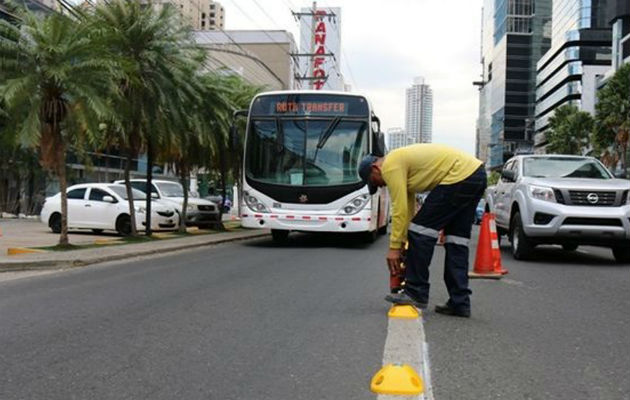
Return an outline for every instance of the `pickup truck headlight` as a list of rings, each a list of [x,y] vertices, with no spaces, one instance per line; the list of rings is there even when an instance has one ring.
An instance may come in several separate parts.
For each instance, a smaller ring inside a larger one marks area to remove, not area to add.
[[[532,198],[545,201],[556,202],[555,196],[552,188],[532,185],[529,188],[529,193]]]
[[[187,212],[194,212],[196,210],[196,206],[192,205],[187,205]]]
[[[349,202],[340,210],[340,214],[349,215],[355,214],[362,210],[366,206],[371,196],[367,194],[363,194],[353,199]]]
[[[269,212],[266,206],[261,202],[254,196],[249,194],[248,192],[243,193],[246,204],[250,209],[256,212],[264,213],[268,213]]]

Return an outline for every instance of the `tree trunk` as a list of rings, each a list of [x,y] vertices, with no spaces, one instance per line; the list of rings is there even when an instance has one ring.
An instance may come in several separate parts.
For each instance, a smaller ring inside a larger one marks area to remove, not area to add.
[[[182,211],[180,216],[181,218],[179,230],[182,234],[186,232],[187,208],[188,206],[188,184],[187,179],[188,175],[187,169],[184,163],[181,163],[177,170],[180,172],[180,184],[182,185],[183,189],[184,198],[182,206]]]
[[[153,152],[153,148],[150,136],[147,144],[147,192],[145,212],[145,228],[146,236],[149,237],[152,235],[151,222],[152,189],[152,182]]]
[[[227,173],[225,148],[221,142],[219,149],[220,174],[222,198],[219,211],[219,220],[217,221],[217,225],[220,229],[224,226],[222,224],[223,218],[223,212],[225,208],[226,190],[226,177]]]
[[[131,226],[131,236],[137,236],[137,231],[135,215],[135,209],[132,192],[132,189],[130,181],[130,170],[133,158],[131,151],[130,149],[127,156],[124,174],[125,183],[128,200],[129,206],[129,211]]]
[[[66,168],[65,161],[65,151],[62,150],[61,153],[63,153],[64,159],[61,161],[59,161],[57,172],[58,177],[60,186],[61,202],[61,231],[59,241],[60,246],[69,246],[68,227],[67,186]]]

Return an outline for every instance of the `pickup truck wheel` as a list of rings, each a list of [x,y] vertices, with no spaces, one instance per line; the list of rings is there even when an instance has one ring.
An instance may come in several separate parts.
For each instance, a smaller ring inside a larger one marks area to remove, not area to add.
[[[530,257],[534,246],[531,241],[526,235],[523,229],[521,217],[519,212],[516,212],[513,217],[510,226],[510,238],[512,254],[515,259],[520,260],[525,260]]]
[[[630,263],[630,247],[624,246],[618,246],[620,247],[616,247],[612,248],[613,254],[617,263],[623,264]]]
[[[562,246],[563,250],[568,251],[575,251],[578,247],[578,245],[576,244],[563,244]]]

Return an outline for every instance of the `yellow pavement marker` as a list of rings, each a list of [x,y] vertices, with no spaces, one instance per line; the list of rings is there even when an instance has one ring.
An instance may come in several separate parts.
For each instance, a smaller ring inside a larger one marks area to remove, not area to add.
[[[419,318],[420,314],[418,310],[414,306],[410,305],[393,305],[388,313],[388,318],[410,319],[414,319]]]
[[[177,236],[172,232],[158,232],[156,233],[152,233],[152,237],[154,237],[158,239],[162,239],[173,238]]]
[[[110,239],[96,239],[94,242],[95,245],[101,245],[120,244],[125,242],[120,238],[112,238]]]
[[[405,395],[413,395],[420,394],[424,391],[424,387],[422,379],[410,365],[406,364],[400,365],[388,364],[378,371],[372,379],[370,388],[372,392],[382,394]]]
[[[17,248],[8,248],[7,251],[7,255],[11,256],[16,255],[28,254],[39,253],[45,253],[46,251],[47,250],[37,249],[25,248],[19,247],[15,247]]]

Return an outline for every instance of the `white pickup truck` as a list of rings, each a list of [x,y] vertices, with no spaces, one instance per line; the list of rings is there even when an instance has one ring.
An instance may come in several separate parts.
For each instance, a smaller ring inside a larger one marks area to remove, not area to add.
[[[497,186],[488,188],[486,195],[487,209],[495,214],[498,232],[509,236],[513,256],[517,259],[526,259],[531,255],[534,247],[539,244],[560,244],[566,250],[574,250],[580,245],[592,245],[612,248],[615,259],[620,263],[630,263],[630,181],[615,178],[599,161],[591,157],[559,155],[519,155],[506,162]]]

